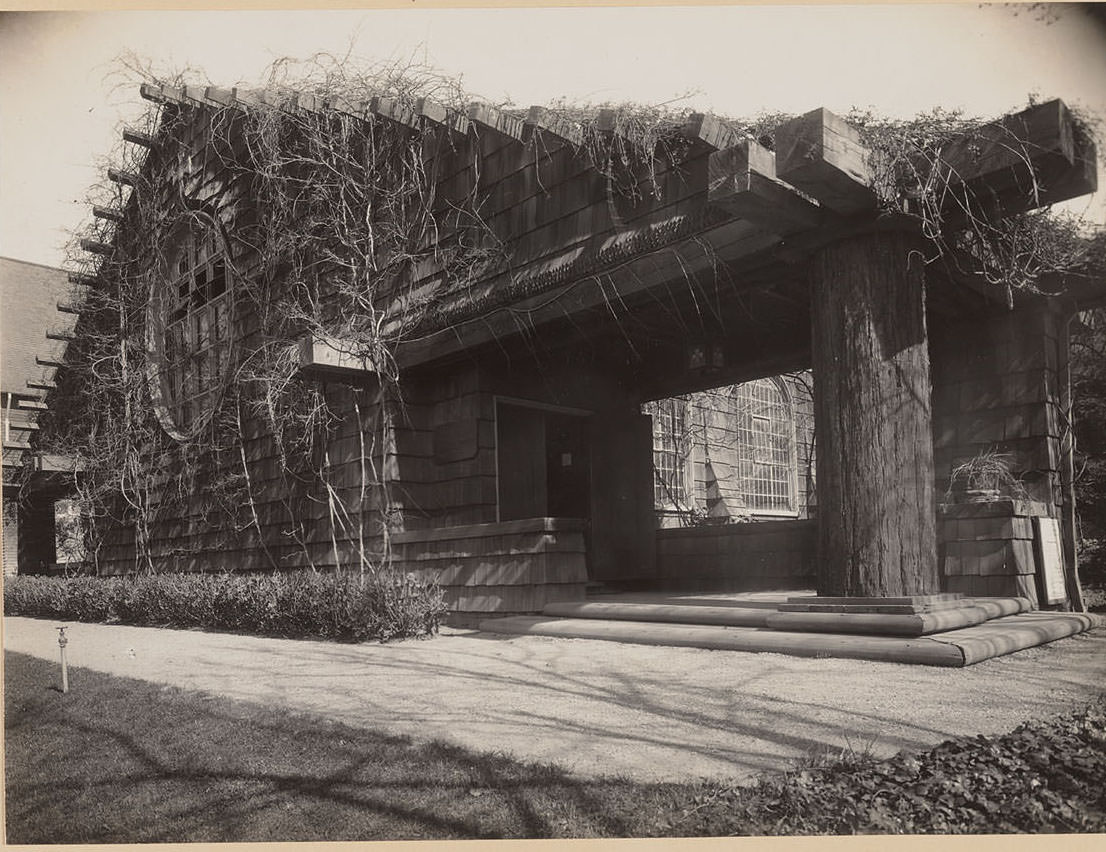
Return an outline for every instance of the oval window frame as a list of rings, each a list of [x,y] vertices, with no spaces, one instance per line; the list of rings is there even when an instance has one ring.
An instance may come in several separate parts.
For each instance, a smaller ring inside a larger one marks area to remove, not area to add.
[[[173,226],[164,242],[155,267],[147,310],[146,335],[147,376],[155,416],[166,433],[178,442],[186,442],[194,438],[209,424],[220,404],[234,360],[236,345],[236,289],[228,244],[222,231],[211,216],[189,215]],[[179,327],[182,348],[186,341],[189,347],[171,361],[168,337]],[[181,373],[181,361],[193,368],[208,363],[208,357],[214,357],[214,368],[194,376]],[[184,381],[193,381],[197,384],[187,392],[183,387]],[[173,388],[174,377],[179,380],[180,388]],[[191,394],[183,402],[179,393]],[[180,415],[185,410],[190,411],[187,419]]]

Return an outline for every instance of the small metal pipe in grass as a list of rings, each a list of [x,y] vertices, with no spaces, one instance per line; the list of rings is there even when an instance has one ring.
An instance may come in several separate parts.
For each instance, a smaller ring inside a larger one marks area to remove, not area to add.
[[[59,633],[59,637],[58,642],[60,650],[62,686],[61,690],[63,694],[68,693],[68,674],[66,654],[66,648],[68,640],[65,634],[66,626],[56,627]]]

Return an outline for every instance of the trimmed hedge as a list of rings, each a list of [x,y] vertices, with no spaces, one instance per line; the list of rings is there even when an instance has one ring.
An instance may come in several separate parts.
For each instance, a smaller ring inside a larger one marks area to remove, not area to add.
[[[353,641],[414,637],[435,634],[446,611],[440,587],[411,575],[386,570],[363,579],[356,574],[306,572],[251,574],[160,574],[124,577],[57,577],[17,576],[4,578],[4,615],[35,616],[78,621],[234,631],[288,637],[309,637]]]

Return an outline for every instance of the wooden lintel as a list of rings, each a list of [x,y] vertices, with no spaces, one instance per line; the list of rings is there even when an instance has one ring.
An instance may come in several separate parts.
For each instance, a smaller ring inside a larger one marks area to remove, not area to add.
[[[468,118],[472,124],[492,130],[503,135],[520,141],[524,140],[524,125],[522,119],[515,117],[487,104],[477,102],[469,105]]]
[[[32,410],[38,411],[47,410],[48,406],[41,398],[24,398],[18,400],[16,404],[19,409]]]
[[[734,146],[712,153],[708,160],[708,202],[734,216],[745,220],[781,236],[817,226],[822,218],[820,209],[789,186],[776,179],[776,165],[773,153],[752,140],[745,140]]]
[[[55,382],[51,380],[29,380],[25,383],[28,388],[33,390],[48,391],[55,390],[57,386]]]
[[[157,143],[153,136],[130,128],[125,128],[122,133],[122,138],[127,142],[149,149],[153,149],[157,147]]]
[[[7,428],[12,431],[27,432],[33,432],[40,431],[40,427],[37,423],[30,421],[8,421],[6,424]]]
[[[35,356],[35,361],[38,366],[57,369],[61,368],[65,366],[64,362],[53,358],[39,356]],[[39,387],[28,382],[28,387]]]
[[[708,149],[719,150],[731,147],[742,141],[740,135],[730,128],[720,119],[710,114],[692,113],[682,129],[682,134],[688,139]]]
[[[133,173],[113,168],[109,168],[107,172],[108,178],[113,182],[123,185],[127,185],[133,187],[137,186],[138,176]]]
[[[965,205],[971,206],[973,215],[1007,216],[1094,192],[1097,186],[1095,145],[1090,137],[1074,120],[1066,105],[1061,100],[1053,100],[997,120],[946,145],[934,167],[938,184],[948,184],[952,190],[948,207],[954,214]]]
[[[70,342],[75,339],[75,335],[69,331],[48,331],[45,335],[46,339],[50,340],[66,342]]]
[[[583,135],[582,128],[576,123],[542,106],[531,106],[523,125],[531,136],[540,131],[543,135],[562,142],[566,142],[579,147],[583,141]]]
[[[98,205],[93,205],[93,217],[119,223],[123,220],[123,214],[121,210],[114,208],[110,208]]]
[[[69,272],[67,276],[69,283],[73,285],[91,287],[101,282],[99,276],[95,273],[73,272]]]
[[[79,243],[81,250],[88,252],[108,256],[112,255],[113,249],[111,245],[95,240],[87,238],[82,238]]]
[[[826,109],[817,109],[784,124],[774,134],[778,178],[798,188],[818,201],[822,206],[837,213],[850,214],[875,210],[876,197],[872,187],[872,154],[862,142],[858,131],[842,119]]]
[[[332,337],[315,337],[310,335],[300,339],[299,357],[300,367],[305,373],[352,381],[371,379],[377,372],[371,360],[354,352],[352,343]]]
[[[61,313],[77,315],[81,313],[81,307],[82,306],[70,303],[58,301],[56,304],[56,310]]]

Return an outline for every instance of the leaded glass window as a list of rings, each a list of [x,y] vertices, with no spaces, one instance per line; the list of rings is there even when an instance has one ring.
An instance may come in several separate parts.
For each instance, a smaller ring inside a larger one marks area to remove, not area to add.
[[[179,234],[166,258],[160,298],[156,299],[152,346],[156,370],[155,395],[159,417],[169,433],[181,440],[194,434],[209,417],[217,402],[229,364],[232,341],[233,290],[224,253],[214,230],[191,228]]]

